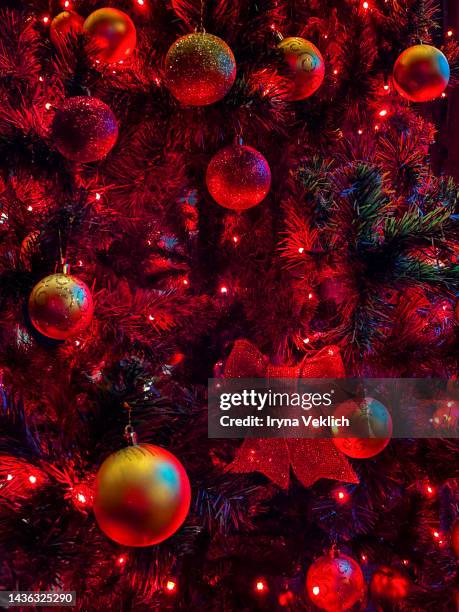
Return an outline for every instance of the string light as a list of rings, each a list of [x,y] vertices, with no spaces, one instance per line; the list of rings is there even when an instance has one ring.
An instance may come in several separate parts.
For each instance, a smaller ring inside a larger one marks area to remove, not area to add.
[[[318,596],[320,592],[320,588],[318,586],[314,586],[312,589],[312,591],[313,595]]]
[[[305,250],[304,247],[299,247],[298,250],[299,253],[302,254],[303,254]]]
[[[43,21],[46,25],[49,21],[49,17],[47,16],[46,16],[44,18],[43,16]]]
[[[37,481],[37,477],[34,475],[30,475],[29,477],[29,481],[31,484],[35,484]]]
[[[51,106],[51,102],[50,104],[49,102],[45,104],[45,106],[46,110],[50,110]]]
[[[307,337],[303,339],[303,343],[306,344],[308,344],[310,342],[310,338],[308,337]]]
[[[362,5],[364,10],[368,10],[369,8],[369,2],[365,1],[364,1]]]
[[[453,36],[453,32],[452,30],[448,30],[447,35],[448,37],[452,37]]]
[[[311,291],[308,295],[308,299],[310,300],[313,299],[314,295]]]
[[[97,192],[95,195],[95,199],[98,200],[102,199],[101,198],[101,194]]]
[[[124,565],[126,561],[126,558],[123,556],[119,556],[116,561],[117,564],[120,565]]]
[[[358,132],[359,135],[362,135],[363,134],[363,130],[361,129],[359,129]]]
[[[69,0],[65,0],[64,5],[65,8],[67,8],[71,5],[70,4]]]
[[[13,475],[12,474],[8,474],[6,479],[8,480],[6,481],[11,481],[13,479]]]
[[[258,593],[262,593],[266,591],[267,590],[267,586],[265,581],[262,579],[258,579],[260,580],[257,580],[255,585],[255,589]]]
[[[367,560],[367,556],[365,554],[361,554],[361,561],[365,563]]]
[[[387,91],[389,90],[389,86],[388,84],[384,84],[383,88],[386,92]]]
[[[166,583],[166,590],[170,592],[174,592],[176,589],[176,582],[173,580],[169,579]]]
[[[186,286],[188,286],[189,282],[187,279],[183,279],[183,284]]]
[[[239,241],[239,237],[235,235],[234,237],[233,235],[233,241],[236,245]]]
[[[225,295],[226,294],[228,293],[228,290],[226,286],[222,286],[220,289],[220,293]]]
[[[349,496],[347,492],[343,489],[339,489],[335,491],[335,497],[338,502],[343,504],[347,502],[349,498]]]
[[[388,113],[387,109],[381,109],[383,110],[379,111],[379,115],[380,117],[384,117],[388,115]]]

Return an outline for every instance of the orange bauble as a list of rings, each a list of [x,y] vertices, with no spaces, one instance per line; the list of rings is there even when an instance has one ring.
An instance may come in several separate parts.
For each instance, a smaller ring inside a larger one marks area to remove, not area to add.
[[[59,47],[65,40],[68,36],[75,35],[82,33],[84,20],[80,15],[73,11],[63,11],[53,18],[50,25],[50,39],[55,47]]]
[[[136,31],[134,23],[127,14],[119,10],[107,7],[96,10],[88,16],[84,23],[84,29],[90,36],[90,43],[89,52],[92,57],[104,64],[109,64],[118,62],[127,58],[134,51],[136,44]]]
[[[157,544],[173,535],[182,524],[187,516],[191,499],[190,483],[185,469],[174,455],[163,448],[149,444],[140,444],[122,449],[110,455],[102,464],[97,474],[95,485],[94,513],[99,527],[109,538],[123,545],[139,547]]]
[[[402,96],[413,102],[427,102],[439,97],[445,90],[448,84],[450,76],[450,69],[447,58],[440,50],[430,45],[415,45],[403,51],[396,61],[393,72],[393,78],[396,89]]]
[[[28,305],[29,316],[34,327],[43,335],[56,340],[65,340],[83,331],[87,328],[91,321],[93,314],[93,302],[90,289],[83,281],[71,275],[62,273],[56,273],[46,277],[36,284],[31,293]]]
[[[339,450],[351,458],[362,459],[373,457],[382,451],[389,443],[392,433],[392,418],[386,407],[380,402],[372,398],[366,398],[362,400],[351,400],[341,403],[334,413],[334,417],[347,417],[350,422],[350,428],[333,427],[333,442]],[[344,435],[349,436],[350,431],[357,437],[343,437]]]
[[[364,600],[366,589],[363,574],[359,565],[354,559],[340,553],[336,555],[325,555],[317,559],[310,567],[307,574],[306,583],[307,592],[310,600],[319,608],[328,612],[342,612],[351,608],[359,601]]]

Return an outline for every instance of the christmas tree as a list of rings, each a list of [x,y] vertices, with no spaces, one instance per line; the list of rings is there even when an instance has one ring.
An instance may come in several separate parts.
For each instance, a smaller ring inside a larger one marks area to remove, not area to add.
[[[459,444],[450,434],[457,426],[459,399],[446,401],[446,381],[457,375],[458,192],[446,134],[455,110],[451,98],[459,64],[453,0],[263,0],[116,0],[106,4],[93,0],[3,0],[0,23],[0,371],[1,377],[0,482],[0,589],[14,591],[75,591],[77,610],[315,610],[446,610],[458,610],[459,500]],[[207,381],[208,377],[277,376],[415,378],[445,379],[445,389],[428,408],[445,430],[445,439],[394,439],[368,459],[347,458],[330,440],[273,441],[209,439],[207,432]],[[175,506],[166,508],[166,525],[153,522],[149,540],[135,514],[146,500],[134,497],[129,534],[114,526],[95,476],[103,462],[125,447],[136,453],[136,441],[166,450],[143,448],[142,460],[159,462],[174,474]],[[418,61],[429,70],[417,76]]]

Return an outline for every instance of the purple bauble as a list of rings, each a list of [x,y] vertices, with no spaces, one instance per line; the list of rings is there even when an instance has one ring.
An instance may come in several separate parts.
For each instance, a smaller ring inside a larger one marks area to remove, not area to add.
[[[51,126],[52,136],[55,146],[63,156],[71,160],[82,163],[100,160],[108,154],[116,142],[118,135],[118,125],[115,115],[109,107],[98,98],[92,97],[77,96],[68,98],[56,112]]]

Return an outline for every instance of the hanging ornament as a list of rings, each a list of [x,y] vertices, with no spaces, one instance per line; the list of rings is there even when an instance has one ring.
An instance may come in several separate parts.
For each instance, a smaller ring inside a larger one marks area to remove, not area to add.
[[[396,569],[389,567],[381,566],[373,574],[370,585],[371,598],[377,601],[382,600],[393,603],[405,599],[409,593],[410,587],[410,582],[407,577]]]
[[[451,531],[450,538],[451,547],[456,557],[459,559],[459,519],[456,519],[456,520],[453,524]]]
[[[56,147],[63,156],[71,160],[83,163],[100,160],[108,154],[116,142],[118,135],[118,126],[116,118],[111,109],[98,98],[92,97],[77,96],[66,99],[61,107],[56,111],[51,128],[52,137]]]
[[[448,61],[444,54],[438,49],[430,45],[415,45],[403,51],[396,61],[393,72],[394,83],[397,90],[402,96],[414,102],[427,102],[439,97],[445,90],[448,84],[450,76],[450,69]]]
[[[290,79],[290,86],[287,93],[287,99],[291,101],[296,101],[306,99],[315,93],[319,88],[323,82],[325,74],[325,65],[324,60],[319,50],[314,44],[309,41],[299,37],[289,37],[284,39],[278,44],[278,48],[283,54],[286,65],[288,66]]]
[[[436,402],[436,408],[431,418],[432,423],[435,429],[438,431],[444,432],[446,438],[448,433],[452,434],[458,432],[459,416],[459,401],[452,399],[443,399]]]
[[[61,46],[67,37],[76,35],[82,33],[84,20],[80,15],[73,11],[63,11],[54,17],[50,25],[50,38],[54,46],[57,47]]]
[[[56,340],[64,340],[76,335],[86,329],[90,323],[93,315],[93,302],[90,290],[84,282],[77,278],[66,273],[56,273],[46,277],[36,284],[31,293],[28,304],[28,311],[33,326],[43,335]]]
[[[184,105],[199,106],[208,105],[222,99],[232,87],[236,76],[236,64],[234,56],[229,46],[219,37],[203,32],[196,32],[181,37],[169,48],[165,61],[165,78],[167,86],[174,97]]]
[[[331,612],[339,612],[348,610],[365,597],[365,581],[360,567],[355,560],[343,554],[331,552],[329,555],[325,555],[314,561],[307,572],[306,583],[307,592],[310,599],[318,608]]]
[[[162,448],[151,444],[135,444],[110,455],[102,464],[97,475],[95,485],[94,513],[99,527],[112,540],[126,546],[148,546],[159,543],[173,535],[183,523],[188,513],[191,497],[189,478],[183,466],[173,454]]]
[[[271,173],[269,165],[263,155],[254,148],[240,144],[236,144],[225,147],[215,154],[208,166],[206,176],[206,184],[211,195],[217,203],[226,208],[239,211],[253,207],[262,201],[268,193],[271,185]]]
[[[93,59],[97,60],[105,64],[109,64],[125,60],[134,51],[136,44],[136,31],[134,23],[127,14],[117,9],[106,7],[97,10],[90,14],[85,21],[83,27],[90,37],[90,48],[89,53]]]
[[[380,402],[372,398],[366,398],[360,401],[352,400],[341,403],[334,412],[335,417],[345,417],[349,419],[352,430],[358,437],[342,437],[344,432],[348,432],[348,428],[333,427],[332,431],[334,436],[333,441],[336,447],[347,456],[358,459],[370,458],[381,452],[389,443],[392,433],[392,418],[386,407]]]

